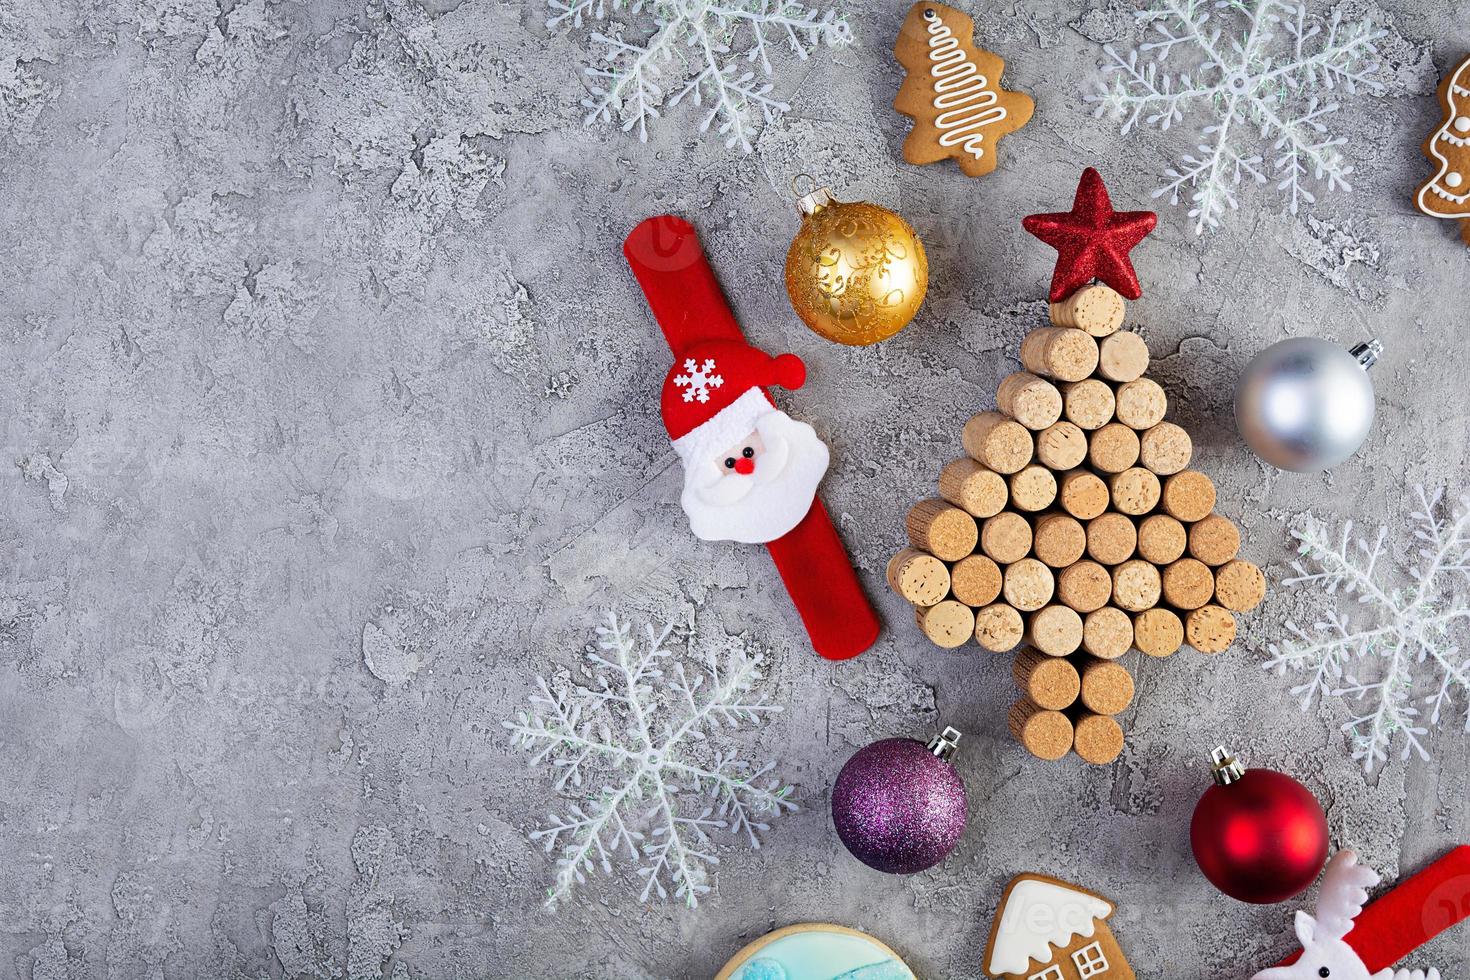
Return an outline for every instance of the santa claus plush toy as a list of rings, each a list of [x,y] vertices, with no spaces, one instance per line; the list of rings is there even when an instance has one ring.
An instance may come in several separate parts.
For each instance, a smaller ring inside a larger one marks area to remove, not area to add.
[[[661,402],[664,423],[685,471],[681,503],[698,539],[766,544],[819,654],[834,660],[851,657],[870,647],[879,632],[876,615],[862,592],[847,555],[816,492],[829,463],[829,451],[810,425],[793,419],[774,404],[767,387],[799,388],[805,381],[805,366],[794,354],[769,355],[747,343],[720,290],[691,225],[673,216],[660,216],[641,223],[625,241],[625,253],[675,356],[665,380]]]

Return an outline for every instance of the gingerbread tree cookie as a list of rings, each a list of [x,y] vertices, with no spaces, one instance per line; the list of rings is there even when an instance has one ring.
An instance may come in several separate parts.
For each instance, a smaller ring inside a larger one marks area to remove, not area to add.
[[[1470,57],[1466,57],[1442,81],[1437,92],[1443,118],[1440,127],[1425,140],[1422,149],[1424,155],[1437,164],[1438,170],[1434,177],[1422,185],[1416,193],[1416,206],[1421,212],[1432,217],[1460,220],[1461,238],[1470,246]]]
[[[919,2],[908,13],[893,52],[908,73],[893,103],[897,111],[914,118],[914,126],[904,144],[904,159],[911,164],[923,165],[949,158],[957,159],[964,173],[974,178],[995,170],[998,139],[1021,128],[1030,120],[1035,104],[1025,93],[1007,91],[999,85],[1005,62],[998,56],[973,44],[974,21],[967,15],[941,3]]]
[[[889,565],[889,584],[915,607],[916,623],[933,644],[951,650],[973,642],[996,654],[1017,648],[1012,675],[1021,694],[1006,718],[1013,736],[1040,759],[1057,759],[1072,754],[1091,764],[1108,764],[1121,754],[1125,735],[1116,718],[1132,704],[1137,689],[1129,669],[1118,660],[1132,648],[1149,658],[1167,658],[1187,644],[1203,655],[1223,652],[1236,636],[1235,614],[1252,610],[1264,597],[1265,578],[1257,567],[1238,557],[1241,535],[1232,521],[1216,512],[1216,488],[1208,475],[1189,468],[1193,446],[1187,431],[1164,418],[1169,408],[1164,388],[1146,376],[1151,355],[1141,336],[1123,329],[1127,302],[1113,286],[1089,282],[1051,296],[1049,325],[1035,327],[1020,343],[1020,370],[999,382],[996,411],[981,411],[964,425],[961,441],[966,455],[947,464],[938,478],[938,497],[916,503],[906,518],[909,544]],[[1076,259],[1116,232],[1107,221],[1077,224],[1066,241],[1056,282],[1069,283]],[[1100,176],[1090,169],[1082,181],[1106,199]],[[1139,225],[1152,216],[1141,212],[1127,217]]]

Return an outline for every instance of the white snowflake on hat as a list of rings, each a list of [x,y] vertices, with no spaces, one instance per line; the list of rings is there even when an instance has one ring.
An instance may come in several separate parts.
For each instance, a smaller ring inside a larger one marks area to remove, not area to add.
[[[684,388],[683,401],[687,402],[696,400],[701,403],[707,403],[709,399],[709,389],[721,387],[724,380],[722,376],[715,374],[716,364],[713,359],[707,359],[701,364],[691,358],[684,360],[684,374],[675,375],[674,384]]]

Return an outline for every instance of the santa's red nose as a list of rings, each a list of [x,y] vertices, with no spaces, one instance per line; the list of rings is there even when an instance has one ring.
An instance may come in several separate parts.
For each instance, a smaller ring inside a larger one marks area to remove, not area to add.
[[[748,475],[754,472],[755,465],[752,459],[742,457],[736,461],[734,469],[736,473],[743,475]]]

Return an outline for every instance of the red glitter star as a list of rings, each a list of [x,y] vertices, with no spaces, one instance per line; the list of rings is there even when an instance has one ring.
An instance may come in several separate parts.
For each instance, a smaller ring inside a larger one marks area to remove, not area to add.
[[[1089,166],[1082,174],[1071,211],[1028,215],[1022,220],[1023,229],[1059,251],[1050,291],[1051,302],[1059,302],[1094,279],[1100,279],[1128,299],[1139,299],[1142,291],[1128,253],[1154,229],[1158,216],[1152,211],[1114,212],[1100,173]]]

